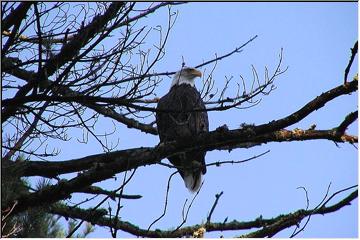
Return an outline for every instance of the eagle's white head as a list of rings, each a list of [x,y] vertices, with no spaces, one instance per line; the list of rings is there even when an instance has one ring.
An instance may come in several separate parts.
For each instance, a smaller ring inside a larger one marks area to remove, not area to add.
[[[191,85],[193,88],[195,85],[194,79],[197,77],[201,77],[202,75],[202,73],[198,70],[194,68],[188,67],[184,67],[174,75],[172,83],[170,88],[171,88],[176,85],[187,84]]]

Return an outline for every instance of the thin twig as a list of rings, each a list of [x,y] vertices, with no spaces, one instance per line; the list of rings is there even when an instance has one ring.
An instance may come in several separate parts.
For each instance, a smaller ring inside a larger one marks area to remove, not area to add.
[[[167,208],[168,201],[168,197],[170,188],[170,183],[173,176],[177,173],[179,172],[177,171],[175,171],[175,172],[171,174],[168,180],[166,193],[165,197],[164,208],[162,214],[150,224],[147,230],[148,231],[150,231],[150,228],[163,217],[165,216]]]
[[[83,220],[70,232],[69,232],[66,238],[70,238],[75,232],[76,231],[77,231],[85,220]],[[110,196],[107,196],[93,208],[91,210],[89,213],[90,215],[92,211],[94,211],[100,207],[104,202],[110,198]],[[136,171],[136,169],[134,169],[134,170],[126,182],[123,184],[116,190],[114,191],[119,191],[121,189],[131,180],[134,175]]]
[[[196,66],[195,67],[195,68],[199,68],[209,64],[213,62],[216,62],[223,59],[224,58],[228,57],[235,53],[239,53],[243,50],[240,50],[247,45],[258,37],[258,35],[256,35],[250,39],[246,42],[240,46],[236,48],[231,52],[221,56],[205,62]]]
[[[192,199],[186,212],[185,217],[183,215],[183,220],[181,224],[174,230],[171,232],[175,232],[179,229],[186,223],[188,215],[194,201],[198,195],[200,191],[202,188],[204,181],[203,181],[200,186],[196,193]],[[187,201],[187,198],[184,204],[184,207]]]
[[[218,167],[219,166],[222,164],[237,164],[247,162],[253,160],[262,156],[270,152],[270,150],[268,150],[262,153],[249,158],[243,160],[233,161],[219,161],[207,164],[206,163],[207,168],[208,166],[212,166],[214,165]]]
[[[347,82],[348,75],[353,62],[356,55],[358,51],[358,41],[355,42],[357,43],[355,43],[353,48],[351,48],[351,56],[348,64],[345,70],[344,77],[344,84],[348,83]]]
[[[211,221],[211,218],[216,206],[217,206],[219,200],[222,195],[223,195],[223,191],[221,191],[221,192],[215,195],[215,200],[209,214],[207,218],[207,223],[208,225]]]
[[[308,210],[309,206],[309,200],[308,193],[306,189],[306,188],[301,186],[301,187],[296,188],[299,189],[303,189],[305,193],[306,197],[306,210]],[[294,230],[291,235],[290,238],[294,237],[296,232],[299,227],[299,225],[295,225],[297,226],[294,228]]]
[[[300,227],[297,225],[294,231],[290,237],[291,238],[295,237],[297,235],[304,230],[307,225],[309,222],[311,218],[311,217],[316,210],[321,206],[322,206],[322,204],[326,199],[328,195],[330,189],[331,183],[331,181],[329,184],[325,195],[321,202],[314,208],[308,216],[306,221],[304,225],[297,231],[295,231],[295,230]],[[300,225],[300,222],[299,223]]]
[[[121,197],[123,193],[124,188],[123,186],[120,190],[120,197],[118,197],[118,200],[116,213],[114,217],[115,224],[117,223],[120,212],[121,206],[121,201],[122,197]],[[124,183],[126,182],[126,178],[128,171],[125,171],[122,185],[125,186]],[[113,229],[115,230],[111,232],[113,238],[116,238],[117,234],[117,229]]]

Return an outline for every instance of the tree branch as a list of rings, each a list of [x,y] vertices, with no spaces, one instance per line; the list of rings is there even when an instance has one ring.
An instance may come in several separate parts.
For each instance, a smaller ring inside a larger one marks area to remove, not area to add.
[[[115,192],[117,191],[111,191],[105,190],[99,187],[93,186],[88,186],[81,190],[77,191],[77,192],[81,193],[96,194],[101,194],[109,196],[113,200],[115,200],[115,197],[126,199],[139,199],[143,197],[141,195],[137,195],[119,194]]]
[[[16,24],[18,20],[19,22],[19,19],[23,19],[25,15],[33,3],[31,2],[21,2],[18,6],[17,8],[10,12],[9,16],[8,14],[2,21],[1,28],[2,33],[5,30],[9,30],[11,26],[17,25]]]
[[[114,151],[110,153],[91,155],[83,158],[61,161],[44,162],[42,161],[26,161],[15,164],[13,167],[17,168],[20,175],[23,176],[41,176],[51,178],[61,174],[83,171],[91,168],[97,165],[101,166],[105,164],[113,162],[116,158],[116,162],[126,161],[129,152],[137,156],[144,154],[144,149],[150,154],[157,151],[157,147],[149,148],[136,148],[128,150],[118,151]],[[293,130],[280,130],[272,133],[256,136],[241,140],[240,144],[232,143],[230,146],[225,144],[221,145],[219,144],[207,150],[227,150],[235,148],[247,148],[265,143],[274,142],[315,140],[316,139],[325,139],[337,142],[346,142],[353,143],[358,142],[358,138],[356,136],[346,135],[339,135],[333,130],[306,130],[297,129]],[[163,144],[162,146],[165,152],[169,152],[167,148],[175,149],[174,144],[171,143],[167,144]],[[136,163],[139,164],[154,164],[158,161],[148,161]],[[217,135],[219,131],[211,131],[208,136]],[[226,134],[231,134],[240,130],[229,130]],[[175,150],[172,155],[185,150]],[[197,149],[196,147],[192,147],[191,150]],[[208,142],[209,146],[213,142]],[[119,170],[124,172],[124,169]],[[159,162],[162,159],[158,159]]]
[[[280,215],[277,220],[273,223],[269,224],[262,229],[252,233],[239,236],[245,238],[258,238],[271,237],[282,230],[287,228],[298,224],[306,217],[312,215],[322,214],[322,215],[336,211],[347,205],[351,205],[351,201],[358,197],[358,191],[356,190],[337,203],[328,207],[324,207],[320,209],[314,209],[306,210],[302,209],[290,214],[284,215]]]
[[[207,222],[205,223],[209,224],[211,222],[211,218],[214,211],[216,207],[221,196],[223,195],[223,191],[219,192],[221,193],[215,195],[215,200],[213,205],[207,218]]]
[[[113,2],[108,8],[104,14],[96,16],[91,20],[93,21],[86,26],[79,29],[77,34],[73,38],[72,40],[67,43],[63,45],[59,53],[52,58],[48,60],[44,67],[46,69],[48,76],[53,75],[55,71],[65,64],[67,62],[77,56],[81,48],[87,44],[94,36],[103,30],[103,29],[110,20],[114,18],[119,15],[119,10],[124,6],[125,2]]]
[[[233,51],[219,57],[217,57],[211,60],[205,62],[194,67],[196,68],[200,68],[211,63],[219,61],[232,55],[235,53],[239,53],[242,52],[242,48],[243,48],[251,42],[255,40],[258,36],[259,35],[256,35],[250,39],[245,43],[238,47],[233,50]]]
[[[6,25],[1,27],[5,29],[12,27],[10,26],[14,26],[13,27],[12,31],[8,39],[4,45],[3,46],[1,54],[1,59],[5,56],[7,52],[14,42],[22,21],[25,17],[27,12],[33,3],[29,2],[26,2],[22,3],[4,19],[4,24],[2,21],[2,25]]]
[[[243,230],[263,227],[263,229],[249,234],[243,235],[240,237],[262,237],[271,236],[283,229],[298,224],[301,220],[310,215],[321,214],[325,214],[337,211],[343,207],[348,205],[359,196],[356,190],[346,197],[337,203],[328,207],[325,207],[315,211],[313,209],[307,210],[302,209],[295,212],[284,215],[284,214],[278,216],[274,218],[268,219],[257,218],[256,220],[250,221],[239,222],[235,220],[227,223],[206,223],[204,226],[207,232],[217,231],[238,230]],[[73,209],[63,205],[61,207],[57,204],[50,208],[50,213],[57,214],[66,217],[76,218],[84,220],[100,226],[109,226],[129,233],[135,236],[163,238],[164,237],[170,238],[190,236],[203,225],[195,225],[181,228],[175,231],[171,230],[159,230],[151,231],[153,230],[142,229],[135,225],[128,222],[118,220],[114,225],[114,221],[104,216],[106,211],[107,210],[101,210],[91,211],[78,208],[73,208]]]
[[[345,70],[344,77],[344,84],[348,83],[347,82],[348,75],[353,62],[358,51],[358,41],[355,42],[357,43],[355,43],[353,48],[351,48],[351,56],[348,64]]]
[[[14,154],[23,146],[23,144],[28,137],[32,134],[36,127],[40,119],[40,117],[43,113],[48,105],[48,103],[45,103],[41,108],[38,114],[38,115],[35,116],[33,121],[31,125],[29,127],[18,140],[8,152],[4,155],[2,160],[5,161],[9,161]]]
[[[352,112],[346,116],[344,120],[336,129],[336,131],[340,134],[344,134],[348,126],[354,122],[358,117],[358,111],[354,111],[356,112]]]

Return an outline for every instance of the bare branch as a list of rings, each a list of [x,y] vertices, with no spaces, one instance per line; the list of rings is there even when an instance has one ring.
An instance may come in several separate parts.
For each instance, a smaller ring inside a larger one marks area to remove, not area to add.
[[[272,236],[280,230],[297,224],[297,223],[310,214],[325,214],[330,213],[349,205],[352,201],[358,197],[357,190],[335,204],[317,211],[301,209],[293,213],[279,215],[278,217],[267,219],[258,218],[258,219],[251,221],[247,221],[241,222],[235,221],[224,223],[223,222],[217,223],[208,223],[206,226],[206,232],[218,231],[241,230],[264,227],[263,229],[249,234],[243,235],[240,237],[259,237]],[[90,211],[78,208],[74,209],[71,209],[65,206],[58,207],[53,205],[50,210],[51,213],[60,215],[66,217],[77,218],[85,220],[100,226],[110,226],[131,234],[135,236],[148,237],[165,238],[163,237],[171,238],[187,236],[192,236],[193,233],[201,227],[201,225],[190,226],[181,228],[175,231],[171,230],[161,230],[149,231],[145,229],[142,229],[128,222],[119,220],[115,225],[109,218],[105,217],[103,212]]]
[[[348,126],[354,122],[358,117],[358,111],[354,111],[354,112],[349,113],[345,118],[343,122],[336,128],[338,129],[336,129],[339,134],[344,134]]]
[[[215,195],[215,200],[213,205],[207,218],[207,224],[211,222],[211,217],[217,205],[220,198],[223,194],[223,191],[219,192],[221,193]]]
[[[165,196],[164,207],[162,214],[151,223],[148,228],[147,231],[150,231],[150,228],[157,222],[162,218],[165,216],[167,208],[168,201],[168,197],[169,193],[171,180],[173,176],[177,173],[179,172],[177,171],[173,173],[172,173],[169,178],[168,180],[166,192]]]
[[[348,64],[345,70],[344,77],[344,84],[348,83],[347,82],[348,75],[353,62],[358,51],[358,41],[355,42],[357,43],[355,43],[353,48],[351,48],[351,56]]]
[[[9,30],[11,26],[13,26],[17,24],[17,21],[19,21],[19,19],[23,19],[27,11],[28,11],[32,4],[31,2],[21,2],[17,7],[17,8],[10,12],[10,14],[5,17],[2,21],[1,28],[2,31],[7,30]]]
[[[109,196],[112,200],[115,200],[116,197],[126,199],[139,199],[143,197],[140,195],[136,195],[120,194],[115,192],[117,191],[111,191],[105,190],[99,187],[94,186],[90,186],[76,192],[82,193],[95,194],[101,194]]]
[[[355,191],[337,203],[331,206],[323,208],[322,210],[315,209],[307,210],[299,210],[294,213],[286,215],[280,216],[278,218],[275,222],[266,226],[262,229],[248,234],[243,235],[240,237],[249,238],[254,238],[271,237],[282,230],[289,227],[296,225],[301,222],[301,220],[310,215],[320,214],[324,214],[328,213],[333,212],[345,206],[350,205],[350,202],[358,197],[358,193],[356,189]]]
[[[215,62],[219,61],[232,55],[236,53],[238,53],[242,52],[242,48],[243,48],[254,40],[259,36],[257,35],[255,35],[255,36],[251,38],[246,42],[242,45],[234,49],[233,51],[223,55],[219,57],[217,57],[211,60],[205,62],[194,67],[196,68],[200,68],[204,66],[212,63]]]
[[[204,182],[203,180],[199,188],[196,192],[194,196],[193,196],[191,201],[185,213],[185,210],[184,212],[186,204],[188,200],[189,199],[186,199],[183,206],[182,215],[183,218],[181,223],[172,231],[175,232],[178,230],[186,223],[188,216],[190,210],[194,201],[197,197],[202,188]]]
[[[35,116],[33,123],[32,123],[26,131],[19,139],[14,145],[6,154],[3,158],[4,161],[10,160],[13,155],[21,148],[25,141],[33,132],[40,119],[39,116],[41,116],[45,110],[48,105],[48,103],[45,103],[43,107],[40,109],[39,114],[40,115]]]
[[[357,137],[346,135],[339,136],[336,131],[330,130],[304,130],[296,129],[292,131],[286,130],[281,130],[271,133],[257,136],[255,135],[250,138],[247,134],[250,130],[230,130],[222,134],[217,131],[213,131],[198,140],[204,142],[208,139],[213,139],[220,138],[224,139],[229,138],[235,138],[238,136],[236,141],[219,141],[215,140],[209,141],[198,146],[189,144],[181,143],[171,143],[153,148],[142,148],[120,151],[115,151],[110,153],[93,155],[79,159],[69,160],[57,162],[27,161],[20,163],[14,167],[21,169],[21,176],[35,176],[54,177],[61,174],[86,170],[96,166],[102,167],[105,164],[112,163],[113,159],[117,159],[119,166],[123,166],[120,161],[126,162],[129,156],[140,156],[133,158],[146,157],[135,165],[141,166],[143,164],[154,164],[162,158],[154,161],[151,153],[164,152],[164,158],[169,155],[184,151],[184,149],[192,150],[196,149],[205,148],[212,150],[216,149],[221,150],[225,150],[240,147],[250,148],[250,145],[245,142],[250,142],[252,146],[270,142],[301,141],[315,139],[326,139],[338,142],[346,142],[353,143],[358,141]],[[225,163],[238,163],[238,161],[226,161],[222,162],[209,163],[208,166],[215,165],[219,165]],[[241,160],[240,163],[252,160],[267,153],[268,151],[245,160]],[[117,167],[119,171],[125,171],[123,167]]]
[[[6,30],[12,26],[13,26],[13,28],[11,33],[8,39],[4,45],[1,52],[1,58],[3,58],[6,54],[14,42],[19,29],[21,23],[30,7],[31,7],[32,3],[28,2],[24,2],[26,3],[22,3],[4,19],[4,23],[2,25],[2,30]]]

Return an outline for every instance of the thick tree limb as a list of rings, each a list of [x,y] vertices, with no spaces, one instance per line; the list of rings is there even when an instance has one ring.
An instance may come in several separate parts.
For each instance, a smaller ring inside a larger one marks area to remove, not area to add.
[[[14,26],[17,22],[18,21],[24,18],[25,14],[26,14],[30,7],[33,3],[29,2],[23,2],[19,4],[17,8],[10,12],[10,14],[5,17],[2,21],[1,27],[1,31],[8,30],[9,30],[11,26]]]
[[[2,60],[2,71],[9,74],[14,76],[18,78],[26,81],[29,82],[33,81],[33,80],[36,76],[36,72],[22,69],[16,66],[18,61],[19,63],[21,59],[15,58],[4,57]]]
[[[4,43],[1,54],[2,59],[6,54],[10,47],[11,47],[15,40],[16,34],[17,34],[20,27],[20,25],[22,21],[25,17],[27,12],[33,3],[29,2],[27,2],[20,4],[20,5],[6,17],[2,23],[2,25],[6,25],[1,27],[3,28],[1,29],[6,29],[11,27],[12,25],[13,27],[12,31],[8,39],[5,44]]]
[[[300,223],[302,219],[310,215],[325,214],[337,211],[343,207],[350,205],[352,201],[358,197],[358,193],[357,190],[335,204],[328,207],[323,207],[319,209],[314,209],[306,210],[302,209],[292,213],[280,215],[274,218],[268,219],[257,218],[256,220],[250,221],[239,222],[235,220],[227,223],[207,223],[203,226],[207,232],[216,231],[239,230],[245,230],[253,228],[264,228],[255,232],[241,236],[242,237],[261,237],[272,236],[282,230]],[[128,222],[119,220],[116,222],[106,216],[106,210],[100,210],[92,211],[79,208],[72,208],[62,205],[56,204],[55,206],[51,207],[49,213],[56,214],[66,217],[76,218],[84,220],[100,226],[109,226],[127,232],[136,236],[161,238],[165,237],[169,238],[190,236],[198,229],[203,225],[197,225],[181,228],[175,231],[171,230],[157,230],[153,231],[139,228],[139,227]]]
[[[348,94],[357,90],[358,88],[358,82],[356,78],[354,80],[344,85],[341,85],[321,94],[321,95],[312,100],[299,110],[282,119],[272,122],[272,126],[273,130],[278,130],[284,128],[293,124],[299,121],[304,118],[311,113],[321,108],[328,102],[341,95]],[[264,129],[268,128],[267,124],[264,124],[257,127],[258,128],[256,132],[260,132]]]
[[[346,116],[343,122],[338,126],[336,130],[340,133],[338,134],[344,134],[348,126],[354,122],[358,117],[358,111],[354,111],[356,112],[352,112]]]
[[[84,105],[103,115],[107,117],[109,117],[118,121],[118,122],[122,123],[128,127],[128,128],[132,128],[137,129],[143,132],[151,134],[156,135],[158,134],[157,129],[158,128],[154,127],[150,124],[148,124],[142,123],[134,119],[126,117],[121,114],[118,113],[112,109],[108,107],[105,107],[94,104],[86,104]]]
[[[153,148],[149,147],[147,148],[138,148],[120,151],[116,151],[109,153],[93,155],[78,159],[59,161],[46,162],[42,161],[26,161],[19,163],[16,167],[21,176],[32,176],[55,177],[61,174],[83,171],[91,168],[97,165],[101,165],[116,161],[119,163],[122,161],[127,161],[127,153],[132,152],[136,155],[141,154],[145,149],[149,155],[152,151],[156,151],[156,147]],[[322,139],[331,140],[337,142],[345,142],[354,143],[358,141],[357,136],[345,135],[339,136],[335,130],[306,130],[296,129],[294,130],[281,130],[271,133],[250,138],[248,138],[252,146],[270,142],[299,141]],[[232,148],[247,147],[249,146],[244,144],[243,140],[240,144],[230,147],[226,146],[226,148],[220,145],[208,150],[212,150],[216,149],[221,150]],[[154,164],[158,161],[149,161],[144,164]],[[214,131],[208,134],[212,135],[218,134]],[[162,145],[165,148],[173,144]],[[230,134],[233,132],[239,130],[229,130]],[[178,150],[170,154],[176,153],[184,150]],[[120,171],[124,171],[124,169],[119,169]]]

